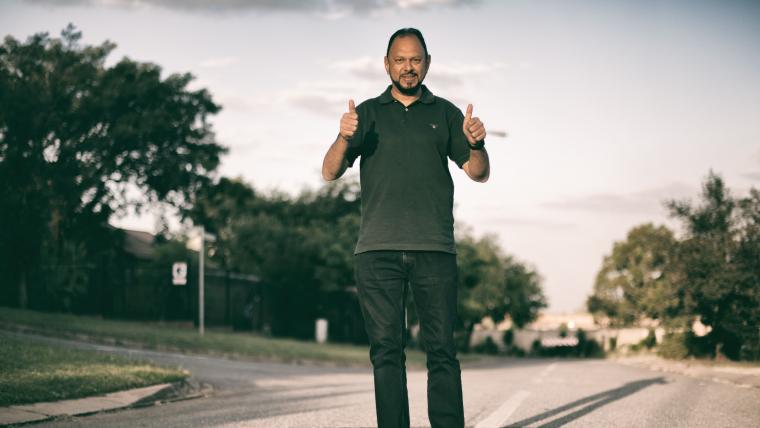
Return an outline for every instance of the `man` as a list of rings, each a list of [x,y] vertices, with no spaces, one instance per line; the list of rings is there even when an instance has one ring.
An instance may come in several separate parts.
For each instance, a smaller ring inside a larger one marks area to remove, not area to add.
[[[325,181],[338,179],[360,156],[360,170],[362,221],[355,253],[355,274],[361,307],[370,344],[370,358],[373,365],[377,419],[379,427],[409,427],[409,417],[405,360],[405,297],[410,286],[420,322],[420,343],[427,355],[428,381],[428,416],[433,427],[463,427],[464,423],[460,368],[452,335],[456,320],[458,278],[453,231],[453,183],[449,172],[447,158],[451,159],[474,181],[485,182],[489,175],[489,159],[484,147],[486,133],[483,123],[472,115],[472,105],[468,105],[466,115],[445,99],[433,95],[422,83],[429,69],[431,60],[422,34],[414,28],[403,28],[390,37],[384,63],[392,83],[384,93],[357,106],[349,99],[348,110],[341,118],[339,135],[324,157],[322,172]]]

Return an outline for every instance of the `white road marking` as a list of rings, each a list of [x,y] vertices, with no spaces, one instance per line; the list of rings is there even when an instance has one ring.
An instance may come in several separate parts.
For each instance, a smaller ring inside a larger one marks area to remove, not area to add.
[[[530,392],[523,390],[519,390],[504,402],[498,409],[475,425],[475,428],[497,428],[502,426],[517,409],[520,405],[530,394]]]
[[[532,380],[533,385],[534,384],[540,384],[544,379],[547,376],[556,368],[558,364],[555,362],[548,366],[543,370],[539,374],[537,377]]]

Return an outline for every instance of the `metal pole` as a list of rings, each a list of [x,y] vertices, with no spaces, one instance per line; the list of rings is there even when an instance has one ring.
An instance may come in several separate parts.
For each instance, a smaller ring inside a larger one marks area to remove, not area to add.
[[[204,334],[204,272],[204,265],[205,243],[205,230],[204,226],[201,226],[201,236],[199,258],[199,286],[198,293],[199,308],[199,333],[202,337]]]

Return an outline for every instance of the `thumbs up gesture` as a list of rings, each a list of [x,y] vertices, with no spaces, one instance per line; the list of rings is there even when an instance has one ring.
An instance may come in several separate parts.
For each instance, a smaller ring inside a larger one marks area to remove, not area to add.
[[[359,121],[359,117],[356,111],[354,102],[351,98],[348,102],[348,112],[343,114],[340,123],[340,136],[346,140],[350,140],[354,135],[358,127]]]
[[[472,117],[473,108],[473,104],[468,104],[463,124],[463,131],[469,143],[473,145],[480,141],[485,139],[486,133],[484,125],[478,117]]]

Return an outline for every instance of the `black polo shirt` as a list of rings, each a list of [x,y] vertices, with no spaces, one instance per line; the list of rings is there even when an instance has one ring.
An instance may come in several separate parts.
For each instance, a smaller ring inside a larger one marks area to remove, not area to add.
[[[359,118],[358,129],[350,143],[347,157],[350,167],[360,155],[361,203],[362,214],[360,231],[355,253],[379,250],[417,250],[456,253],[453,231],[453,199],[454,187],[448,167],[448,159],[453,160],[460,168],[469,158],[470,150],[462,129],[464,117],[461,111],[449,101],[434,95],[423,85],[421,98],[407,107],[392,97],[390,85],[385,92],[378,97],[364,101],[356,108]]]

